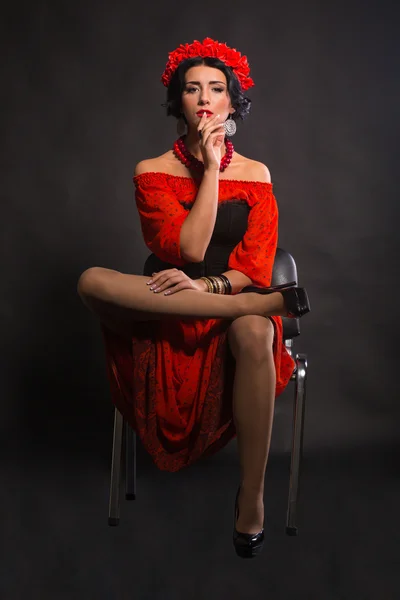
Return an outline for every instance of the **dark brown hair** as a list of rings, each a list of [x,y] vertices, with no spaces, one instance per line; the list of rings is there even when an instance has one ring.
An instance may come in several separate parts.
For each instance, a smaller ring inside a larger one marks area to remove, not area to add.
[[[182,117],[182,104],[181,100],[183,91],[185,86],[185,74],[189,68],[196,66],[204,65],[221,70],[226,76],[228,92],[230,97],[232,106],[236,111],[232,115],[233,120],[244,119],[249,113],[251,105],[251,101],[242,91],[239,81],[231,68],[219,59],[214,57],[194,57],[183,60],[172,75],[171,80],[167,89],[167,102],[161,106],[167,107],[167,116],[171,115],[177,118]]]

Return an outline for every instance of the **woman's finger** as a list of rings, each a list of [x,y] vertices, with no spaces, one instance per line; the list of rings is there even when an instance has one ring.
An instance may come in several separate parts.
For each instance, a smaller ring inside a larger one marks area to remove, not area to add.
[[[216,131],[220,131],[218,132],[224,131],[224,128],[223,123],[219,123],[221,124],[215,124],[213,127],[203,130],[203,140],[209,136],[210,134],[215,132]]]
[[[200,138],[203,138],[206,132],[213,129],[214,128],[219,126],[219,122],[220,116],[219,114],[213,117],[204,117],[204,114],[200,121],[198,126],[198,130]]]
[[[145,283],[148,285],[155,283],[160,280],[160,278],[167,276],[165,275],[173,274],[179,272],[179,270],[175,268],[171,269],[169,269],[161,271],[157,273],[153,273],[151,278]]]
[[[204,144],[207,148],[208,147],[212,146],[215,139],[216,138],[221,137],[219,136],[225,137],[225,132],[222,128],[222,130],[219,130],[212,132],[206,136],[205,137]]]
[[[170,288],[164,292],[164,295],[171,295],[177,292],[181,291],[185,289],[194,289],[192,284],[191,281],[187,281],[189,282],[182,282]]]
[[[161,288],[166,289],[166,287],[168,287],[170,281],[175,282],[176,284],[177,280],[176,279],[172,279],[172,277],[165,277],[160,279],[156,282],[153,282],[149,287],[150,291],[155,292],[161,289]]]
[[[167,277],[169,278],[165,280],[161,282],[161,281],[156,284],[153,284],[150,288],[154,293],[158,293],[165,290],[166,289],[183,281],[188,281],[189,278],[183,274],[184,278],[179,274],[176,274],[178,275]]]
[[[208,117],[206,112],[205,111],[200,119],[198,127],[198,133],[200,138],[202,138],[203,133],[203,129]]]
[[[203,137],[208,133],[215,130],[222,126],[223,126],[223,122],[216,121],[212,120],[215,122],[207,123],[205,124],[202,129],[202,137]]]
[[[213,130],[209,130],[203,134],[202,141],[204,145],[206,145],[211,136],[215,137],[215,135],[225,135],[223,124],[219,124],[218,126],[217,124]]]

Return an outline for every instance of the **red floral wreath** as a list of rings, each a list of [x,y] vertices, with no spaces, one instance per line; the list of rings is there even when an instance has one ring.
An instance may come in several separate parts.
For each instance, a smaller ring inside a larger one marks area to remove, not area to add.
[[[243,92],[254,85],[254,81],[249,77],[250,70],[247,58],[235,49],[228,47],[225,43],[221,43],[210,38],[205,38],[202,43],[196,40],[191,44],[182,44],[176,49],[168,55],[169,59],[162,75],[161,80],[164,86],[168,87],[172,76],[179,64],[185,59],[199,56],[202,57],[214,57],[219,59],[232,69],[240,82]]]

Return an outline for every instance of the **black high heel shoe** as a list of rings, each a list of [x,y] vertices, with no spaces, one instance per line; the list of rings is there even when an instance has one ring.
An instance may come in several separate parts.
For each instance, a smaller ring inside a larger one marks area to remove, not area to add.
[[[238,532],[236,529],[236,523],[239,516],[238,499],[240,488],[240,484],[236,496],[235,502],[234,519],[233,542],[237,555],[243,558],[252,558],[260,554],[264,545],[264,527],[259,533],[253,534],[249,534]]]
[[[285,307],[287,311],[287,316],[291,318],[299,318],[310,311],[310,305],[307,293],[305,288],[295,286],[296,282],[290,282],[283,284],[269,287],[251,286],[247,286],[242,289],[240,293],[244,293],[253,292],[263,294],[270,294],[276,292],[280,292],[283,296]]]

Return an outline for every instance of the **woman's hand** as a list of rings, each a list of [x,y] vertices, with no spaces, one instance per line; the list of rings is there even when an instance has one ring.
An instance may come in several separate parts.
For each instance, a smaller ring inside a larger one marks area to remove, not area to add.
[[[225,131],[219,115],[212,117],[207,117],[205,112],[203,113],[198,126],[199,138],[200,136],[199,146],[202,153],[205,170],[219,170],[222,156],[222,148],[224,144],[225,135]]]
[[[159,293],[164,292],[165,295],[170,295],[175,293],[184,289],[190,289],[198,291],[206,291],[206,283],[202,280],[193,280],[182,271],[175,268],[172,269],[164,270],[157,273],[153,273],[151,279],[147,282],[146,282],[152,292]]]

